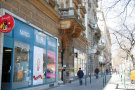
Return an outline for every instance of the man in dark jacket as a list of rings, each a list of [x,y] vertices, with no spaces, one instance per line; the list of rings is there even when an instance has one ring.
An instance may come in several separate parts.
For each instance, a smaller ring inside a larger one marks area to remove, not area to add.
[[[98,79],[98,77],[99,69],[97,67],[95,70],[96,79]]]
[[[77,73],[77,77],[78,75],[80,85],[82,85],[83,81],[82,83],[82,79],[84,75],[83,71],[82,71],[80,67],[78,72]]]

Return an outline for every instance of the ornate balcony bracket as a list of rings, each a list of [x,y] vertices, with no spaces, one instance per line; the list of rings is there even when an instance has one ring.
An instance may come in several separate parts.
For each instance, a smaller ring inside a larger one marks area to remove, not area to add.
[[[73,39],[74,38],[79,38],[83,30],[84,31],[85,31],[85,27],[81,19],[76,10],[77,9],[70,7],[72,8],[60,8],[59,10],[61,17],[60,24],[60,28],[63,33],[62,34],[62,39],[65,46],[67,45],[68,41]]]
[[[64,20],[60,22],[61,26],[62,31],[63,30],[67,30],[67,33],[69,37],[76,38],[80,36],[82,29],[79,24],[74,21],[76,20],[71,20],[73,19],[69,20]]]
[[[82,13],[86,14],[86,10],[85,6],[81,6],[80,9],[84,12]]]
[[[79,37],[82,31],[82,30],[81,26],[77,23],[76,22],[74,19],[71,19],[67,20],[61,20],[60,22],[61,26],[60,26],[62,34],[63,47],[64,46],[65,47],[70,39],[77,38]]]
[[[74,0],[74,3],[77,8],[78,8],[78,5],[81,4],[81,0]]]

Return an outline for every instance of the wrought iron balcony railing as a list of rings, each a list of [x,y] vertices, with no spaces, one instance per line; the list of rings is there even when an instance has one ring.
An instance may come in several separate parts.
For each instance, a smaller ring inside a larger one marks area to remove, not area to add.
[[[58,10],[60,11],[59,12],[61,16],[61,19],[75,19],[83,28],[84,30],[85,28],[84,23],[81,19],[77,12],[74,8],[62,8]]]

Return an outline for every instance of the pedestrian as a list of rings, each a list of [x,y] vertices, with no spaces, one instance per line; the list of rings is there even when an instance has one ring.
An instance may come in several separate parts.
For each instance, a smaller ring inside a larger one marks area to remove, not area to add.
[[[110,70],[106,69],[106,75],[108,75],[109,71]]]
[[[98,79],[98,77],[99,69],[97,67],[95,70],[96,79]]]
[[[84,84],[83,83],[82,79],[84,75],[83,71],[82,71],[80,67],[78,72],[77,73],[77,77],[78,75],[80,85]]]

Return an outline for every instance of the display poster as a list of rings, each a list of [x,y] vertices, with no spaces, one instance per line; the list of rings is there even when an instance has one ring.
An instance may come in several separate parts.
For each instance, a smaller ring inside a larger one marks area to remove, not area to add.
[[[48,37],[47,40],[47,80],[48,82],[52,82],[55,81],[56,75],[56,48],[57,50],[56,44],[57,40],[51,37]]]
[[[56,78],[56,73],[55,75],[56,69],[56,64],[47,64],[47,78]]]
[[[43,82],[43,49],[38,47],[34,46],[34,56],[33,69],[33,85],[36,85],[44,83]]]
[[[48,51],[47,52],[47,56],[51,58],[52,60],[53,58],[53,62],[56,63],[56,55]]]

